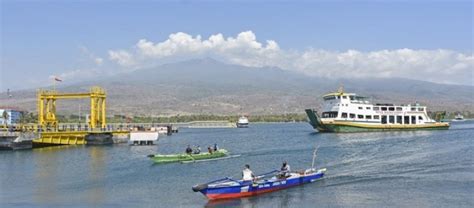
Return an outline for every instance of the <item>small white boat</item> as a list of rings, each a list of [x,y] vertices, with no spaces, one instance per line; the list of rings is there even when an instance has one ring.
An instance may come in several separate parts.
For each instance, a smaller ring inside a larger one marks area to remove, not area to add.
[[[238,128],[247,128],[249,123],[248,118],[244,116],[241,116],[238,120],[237,124],[236,124]]]
[[[452,121],[464,121],[465,120],[463,116],[463,114],[462,116],[459,112]]]

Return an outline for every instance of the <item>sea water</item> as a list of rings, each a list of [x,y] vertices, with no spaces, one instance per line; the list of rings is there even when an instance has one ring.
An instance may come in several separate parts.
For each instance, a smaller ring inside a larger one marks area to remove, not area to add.
[[[315,133],[308,123],[251,124],[249,128],[237,129],[180,129],[179,133],[169,136],[162,136],[156,146],[131,146],[124,144],[105,146],[61,146],[19,151],[0,151],[0,207],[201,207],[474,207],[474,122],[453,123],[450,130],[360,133]],[[305,185],[252,197],[233,200],[210,202],[200,193],[190,190],[193,185],[225,177],[240,178],[244,164],[248,164],[256,174],[279,169],[283,161],[287,161],[293,170],[303,169],[311,167],[313,150],[318,147],[316,167],[329,169],[324,179]],[[241,157],[214,161],[183,164],[179,163],[156,165],[146,156],[153,153],[167,154],[183,152],[187,145],[200,145],[202,151],[215,144]]]

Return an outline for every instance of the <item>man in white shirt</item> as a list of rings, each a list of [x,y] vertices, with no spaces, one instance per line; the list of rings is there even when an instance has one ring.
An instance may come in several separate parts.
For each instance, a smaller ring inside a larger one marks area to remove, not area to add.
[[[255,177],[253,173],[250,169],[250,166],[247,164],[246,163],[244,170],[242,171],[242,175],[243,181],[252,181],[254,178]]]

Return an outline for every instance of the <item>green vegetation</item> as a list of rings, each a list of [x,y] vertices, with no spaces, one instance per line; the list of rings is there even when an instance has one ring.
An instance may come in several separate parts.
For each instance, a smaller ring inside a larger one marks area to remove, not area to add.
[[[207,115],[201,114],[199,115],[180,115],[165,117],[154,117],[138,116],[130,117],[119,115],[115,115],[112,117],[107,117],[107,122],[110,123],[177,123],[182,122],[203,121],[220,120],[224,120],[232,122],[237,122],[239,115]],[[284,114],[280,115],[257,115],[249,116],[250,123],[251,122],[302,122],[307,120],[306,115],[304,114]],[[59,120],[59,123],[79,123],[81,120],[81,123],[85,123],[86,119],[83,115],[80,121],[77,115],[57,115],[57,119]],[[20,119],[21,123],[37,123],[37,114],[29,113],[24,112]]]
[[[223,120],[233,122],[237,122],[239,115],[214,115],[198,114],[196,115],[183,115],[154,117],[148,116],[139,116],[129,117],[121,115],[115,115],[112,117],[107,117],[107,122],[110,123],[174,123],[199,121]],[[250,122],[254,123],[257,122],[306,122],[307,120],[306,114],[279,114],[277,115],[253,115],[248,117]],[[84,116],[79,120],[79,115],[56,115],[60,123],[78,123],[80,122],[85,124],[86,120]],[[37,114],[24,112],[20,118],[20,123],[37,123]],[[444,114],[443,113],[444,119],[453,119],[457,112],[448,112]],[[438,117],[439,118],[443,112],[429,112],[430,117],[434,119]],[[462,114],[466,118],[474,118],[474,113],[468,112],[463,112]]]

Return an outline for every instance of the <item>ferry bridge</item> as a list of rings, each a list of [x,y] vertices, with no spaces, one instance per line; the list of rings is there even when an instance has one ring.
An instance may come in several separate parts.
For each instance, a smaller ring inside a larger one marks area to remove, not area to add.
[[[11,126],[5,130],[10,131],[34,132],[38,134],[37,138],[33,140],[34,144],[42,145],[55,144],[86,144],[88,139],[110,137],[110,141],[112,141],[112,136],[117,136],[121,137],[128,136],[130,130],[124,129],[114,129],[106,124],[106,94],[105,90],[99,87],[92,87],[89,92],[77,93],[61,93],[55,90],[38,90],[37,95],[38,124],[31,124]],[[90,117],[84,126],[60,125],[56,116],[56,102],[63,99],[90,99]]]

